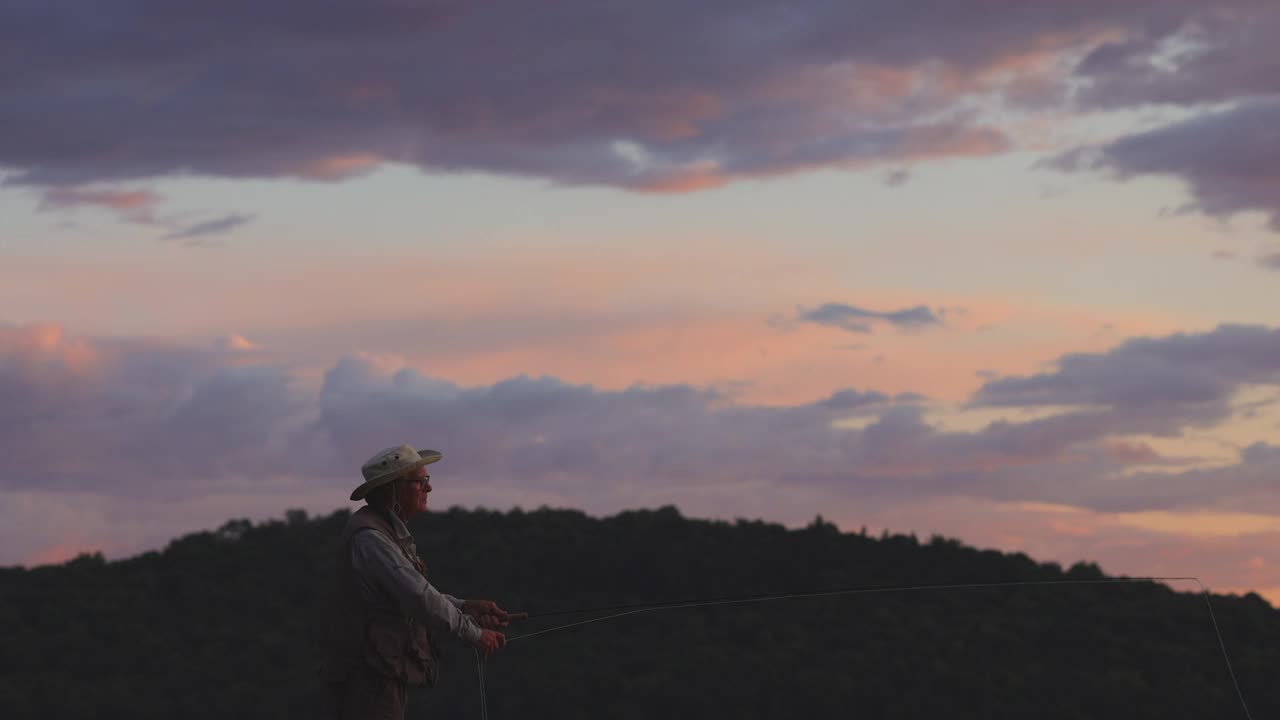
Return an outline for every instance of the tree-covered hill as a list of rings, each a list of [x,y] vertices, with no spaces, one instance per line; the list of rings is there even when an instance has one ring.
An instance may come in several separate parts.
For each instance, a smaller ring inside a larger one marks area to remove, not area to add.
[[[866,718],[1211,719],[1244,717],[1202,594],[1144,582],[879,593],[670,610],[632,615],[514,641],[485,665],[489,716],[495,720],[541,718]],[[316,613],[331,563],[332,544],[350,513],[344,510],[318,519],[290,510],[283,519],[255,525],[243,519],[175,540],[163,551],[114,562],[88,554],[58,567],[0,569],[0,718],[323,718],[324,690],[312,677],[324,628]],[[496,512],[453,510],[416,518],[411,524],[434,585],[456,596],[494,598],[509,609],[540,613],[632,603],[861,587],[1103,578],[1097,566],[1040,564],[1023,555],[973,549],[953,540],[843,533],[819,519],[802,531],[757,521],[713,522],[683,518],[673,507],[597,519],[566,510]],[[1280,718],[1280,614],[1257,595],[1212,597],[1214,611],[1253,718]],[[479,717],[478,671],[471,650],[446,643],[440,688],[411,693],[410,718]],[[512,637],[593,616],[558,614],[511,628]]]

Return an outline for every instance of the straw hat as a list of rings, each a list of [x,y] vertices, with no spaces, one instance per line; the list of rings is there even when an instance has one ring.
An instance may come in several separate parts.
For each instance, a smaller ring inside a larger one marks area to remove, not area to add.
[[[415,468],[439,461],[443,454],[435,450],[426,450],[418,451],[408,444],[381,450],[363,464],[361,468],[364,482],[351,493],[350,499],[354,501],[363,499],[368,493],[376,488],[396,480]]]

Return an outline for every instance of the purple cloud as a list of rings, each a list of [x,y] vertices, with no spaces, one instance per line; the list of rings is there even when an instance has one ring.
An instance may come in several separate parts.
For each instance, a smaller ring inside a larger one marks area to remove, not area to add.
[[[887,402],[890,398],[885,394],[875,391],[860,392],[854,389],[844,389],[834,393],[826,399],[817,403],[822,407],[839,411],[845,411],[878,405]],[[912,396],[905,399],[913,399],[917,396]],[[901,395],[898,399],[903,399]]]
[[[1184,179],[1195,201],[1183,209],[1223,217],[1247,210],[1269,214],[1272,228],[1280,229],[1280,144],[1280,96],[1244,102],[1229,110],[1200,115],[1173,125],[1121,138],[1098,149],[1078,149],[1058,157],[1052,164],[1063,170],[1108,170],[1123,178],[1147,175],[1165,175]]]
[[[1153,22],[1144,29],[1098,45],[1077,64],[1074,75],[1084,83],[1076,99],[1089,108],[1120,108],[1146,104],[1193,105],[1280,95],[1280,55],[1273,41],[1280,29],[1280,8],[1269,2],[1216,2],[1203,4],[1199,12],[1189,13],[1152,11],[1150,17]]]
[[[1120,511],[1210,509],[1263,514],[1280,513],[1280,502],[1274,493],[1276,472],[1280,470],[1280,446],[1258,442],[1244,448],[1238,462],[1224,466],[1175,472],[1147,472],[1105,479],[1088,478],[1070,491],[1067,500],[1099,510]],[[1075,501],[1069,495],[1078,496]]]
[[[228,177],[342,178],[393,161],[433,171],[485,171],[543,178],[566,184],[597,184],[656,191],[710,187],[742,177],[872,163],[910,163],[929,156],[1001,153],[1010,143],[998,130],[965,118],[974,98],[1013,103],[1054,101],[1065,86],[1053,60],[1090,49],[1107,37],[1123,47],[1099,52],[1078,71],[1096,84],[1103,69],[1180,34],[1191,23],[1207,23],[1221,9],[1255,13],[1247,0],[1221,0],[1210,13],[1194,0],[1130,3],[1043,0],[984,3],[957,14],[946,0],[841,4],[808,0],[784,5],[753,0],[732,6],[662,2],[602,5],[582,0],[545,6],[513,1],[475,4],[438,0],[204,2],[200,0],[124,0],[107,11],[87,0],[51,12],[36,0],[20,0],[0,8],[0,112],[8,121],[0,143],[0,164],[17,172],[11,182],[50,185],[194,174]]]
[[[870,333],[874,323],[884,322],[902,329],[912,329],[941,324],[941,317],[924,305],[893,311],[873,311],[841,303],[827,303],[813,309],[800,311],[797,316],[798,321],[807,322],[840,328],[851,332]]]
[[[202,245],[207,243],[210,236],[225,234],[254,220],[252,215],[238,214],[232,214],[222,217],[197,223],[176,229],[162,238],[163,241],[183,241],[182,245],[191,246]]]
[[[1229,414],[1231,396],[1245,384],[1280,383],[1280,330],[1257,326],[1223,325],[1209,332],[1153,338],[1131,338],[1107,353],[1070,354],[1061,358],[1055,371],[1030,376],[993,379],[982,386],[971,401],[976,406],[1082,405],[1110,409],[1149,426],[1213,423]]]
[[[67,337],[56,327],[0,328],[0,425],[4,428],[0,464],[0,484],[9,487],[53,490],[102,489],[125,497],[154,492],[160,497],[211,491],[230,477],[278,472],[282,458],[276,447],[294,435],[288,422],[304,410],[310,398],[294,390],[291,376],[282,369],[233,365],[229,352],[204,351],[132,342],[97,342]]]
[[[899,168],[889,172],[884,176],[883,181],[886,186],[893,187],[898,187],[906,184],[910,177],[910,171]]]
[[[488,386],[464,387],[409,369],[386,371],[359,357],[342,358],[318,382],[302,378],[287,368],[257,364],[243,352],[71,337],[52,327],[0,328],[0,489],[16,493],[126,499],[137,508],[161,502],[249,503],[301,494],[313,505],[341,506],[361,463],[373,450],[401,440],[444,451],[452,500],[486,498],[510,505],[562,504],[599,510],[685,501],[766,509],[749,498],[822,497],[879,508],[925,496],[1060,502],[1108,510],[1216,506],[1253,501],[1280,466],[1275,446],[1255,444],[1227,469],[1119,475],[1131,465],[1177,467],[1177,461],[1114,437],[1213,426],[1230,415],[1225,399],[1244,383],[1280,384],[1276,369],[1278,329],[1224,327],[1209,333],[1129,341],[1110,353],[1066,356],[1055,373],[990,381],[974,401],[991,405],[1085,404],[1087,408],[1027,421],[1002,420],[972,431],[946,431],[927,422],[929,407],[920,397],[846,388],[813,403],[783,407],[742,405],[713,390],[676,385],[605,390],[549,378],[516,377]],[[871,420],[860,427],[843,427],[835,421],[855,415]]]
[[[1076,65],[1074,75],[1079,82],[1076,103],[1086,109],[1171,105],[1198,110],[1212,103],[1229,104],[1226,109],[1196,115],[1168,126],[1124,136],[1099,148],[1078,148],[1055,159],[1050,164],[1064,170],[1107,170],[1122,179],[1146,175],[1170,176],[1185,181],[1193,200],[1177,209],[1177,213],[1198,212],[1221,218],[1243,211],[1257,211],[1269,216],[1272,228],[1280,231],[1280,174],[1276,172],[1280,142],[1274,129],[1280,126],[1280,51],[1273,40],[1280,29],[1280,7],[1273,3],[1212,3],[1196,13],[1166,15],[1165,21],[1098,45]]]
[[[182,245],[192,247],[210,244],[209,237],[229,232],[253,220],[253,215],[232,214],[206,221],[183,225],[173,219],[163,219],[157,215],[157,209],[163,197],[152,191],[85,187],[81,186],[56,186],[44,189],[37,210],[41,212],[71,211],[83,207],[96,207],[108,210],[127,222],[158,227],[166,227],[171,230],[160,239],[165,242],[182,241]]]
[[[143,224],[151,224],[155,222],[155,208],[161,200],[161,196],[149,190],[93,189],[78,187],[52,187],[44,190],[37,209],[43,212],[74,209],[80,207],[100,207],[111,211],[127,221]]]

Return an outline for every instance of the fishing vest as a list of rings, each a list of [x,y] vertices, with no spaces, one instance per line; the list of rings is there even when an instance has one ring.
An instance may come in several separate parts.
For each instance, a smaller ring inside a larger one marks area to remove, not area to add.
[[[379,532],[400,549],[417,570],[425,576],[425,565],[417,554],[412,537],[399,540],[389,520],[373,507],[365,506],[351,516],[340,539],[332,598],[329,652],[322,674],[329,682],[342,682],[363,664],[379,674],[420,687],[435,686],[438,669],[438,650],[426,626],[403,612],[390,594],[377,602],[367,601],[360,592],[360,584],[351,559],[352,540],[358,532]]]

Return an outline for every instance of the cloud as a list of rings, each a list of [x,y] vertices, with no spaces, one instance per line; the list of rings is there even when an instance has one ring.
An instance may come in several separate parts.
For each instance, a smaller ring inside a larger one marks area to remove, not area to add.
[[[1263,13],[1245,0],[1222,0],[1210,11],[1194,0],[1147,3],[988,2],[956,16],[947,0],[912,3],[742,2],[729,18],[716,6],[657,3],[611,6],[577,0],[546,6],[519,2],[461,3],[448,0],[337,0],[319,8],[302,0],[262,0],[251,13],[237,3],[129,0],[115,6],[116,22],[107,23],[97,2],[79,0],[50,15],[33,2],[6,3],[0,15],[2,113],[12,120],[0,142],[0,164],[17,172],[12,182],[47,185],[188,175],[339,180],[386,163],[407,163],[432,172],[481,171],[649,191],[683,191],[782,173],[1004,152],[1014,144],[1000,129],[980,122],[972,109],[1060,102],[1070,82],[1098,82],[1147,48],[1181,37],[1190,23],[1209,24],[1220,11]],[[1111,42],[1074,71],[1065,62]],[[1215,25],[1206,36],[1220,45],[1232,39]],[[1243,49],[1270,48],[1256,39],[1245,39]]]
[[[343,180],[395,163],[433,172],[485,172],[541,179],[568,186],[596,185],[658,194],[713,189],[738,180],[829,168],[885,168],[889,186],[906,181],[911,165],[937,158],[987,156],[1018,148],[1022,139],[996,121],[1005,109],[1079,111],[1174,104],[1197,111],[1208,102],[1240,105],[1225,115],[1121,139],[1106,147],[1097,164],[1127,177],[1151,173],[1181,177],[1191,185],[1197,210],[1216,215],[1257,209],[1277,220],[1272,156],[1280,57],[1270,39],[1280,27],[1280,9],[1251,0],[1063,3],[1051,0],[991,2],[953,18],[945,0],[844,5],[808,0],[782,5],[755,0],[738,5],[730,22],[715,7],[653,3],[603,9],[585,0],[538,7],[512,1],[470,5],[449,0],[337,0],[319,9],[301,0],[263,0],[251,14],[234,4],[129,0],[118,6],[121,23],[102,23],[100,6],[79,0],[52,16],[32,2],[7,3],[0,16],[0,112],[12,119],[0,141],[0,164],[8,183],[53,188],[187,176]],[[1227,157],[1200,157],[1191,149],[1225,147]],[[418,68],[448,66],[450,73],[423,73]],[[568,32],[586,22],[591,32]],[[193,239],[176,229],[170,239]]]
[[[844,389],[834,393],[826,399],[819,402],[819,406],[830,409],[841,411],[861,408],[865,406],[881,404],[888,401],[889,397],[882,393],[874,391],[860,392],[853,389]]]
[[[1280,384],[1280,330],[1254,326],[1223,325],[1210,332],[1130,339],[1106,353],[1069,354],[1059,359],[1055,370],[1033,376],[996,378],[985,383],[972,397],[970,407],[1061,408],[1058,415],[1019,424],[995,423],[985,433],[991,441],[1002,435],[1015,447],[1040,447],[1044,454],[1065,458],[1073,453],[1081,463],[1061,490],[1043,487],[1057,472],[1045,472],[1035,480],[1047,497],[1057,497],[1073,504],[1102,509],[1135,509],[1172,506],[1184,502],[1215,502],[1231,493],[1216,495],[1210,476],[1194,470],[1179,476],[1156,473],[1118,478],[1116,466],[1134,462],[1142,451],[1107,439],[1141,434],[1169,438],[1183,437],[1189,430],[1215,428],[1274,403],[1273,399],[1243,404],[1236,403],[1239,393],[1251,387]],[[1247,457],[1230,483],[1252,484]],[[1186,464],[1186,458],[1153,458],[1138,464],[1149,466]],[[1032,484],[1022,489],[1032,493]]]
[[[171,219],[163,219],[157,216],[157,208],[164,198],[151,190],[135,190],[70,186],[56,186],[43,189],[37,210],[43,212],[74,210],[81,207],[99,207],[112,211],[123,220],[138,224],[170,228],[170,232],[161,237],[162,241],[182,241],[185,246],[207,245],[207,238],[228,232],[251,221],[253,215],[231,214],[223,217],[184,226]]]
[[[68,335],[55,325],[0,329],[0,489],[23,494],[91,493],[141,509],[235,497],[247,504],[296,496],[341,505],[360,463],[375,449],[403,441],[444,451],[453,502],[484,499],[510,505],[552,503],[603,511],[666,502],[768,515],[770,502],[750,498],[823,498],[822,502],[855,501],[868,512],[927,496],[1056,503],[1109,511],[1245,507],[1280,512],[1269,488],[1280,465],[1280,447],[1262,442],[1246,447],[1235,464],[1177,472],[1153,472],[1179,463],[1126,436],[1224,420],[1218,403],[1236,382],[1280,382],[1273,373],[1275,330],[1227,327],[1207,334],[1129,341],[1110,353],[1064,358],[1055,374],[993,380],[978,399],[1007,405],[1093,402],[1096,406],[1023,421],[999,420],[973,431],[946,431],[927,422],[924,397],[845,388],[815,402],[782,406],[744,404],[718,391],[684,385],[654,385],[605,390],[548,377],[519,376],[470,388],[391,362],[363,356],[344,356],[317,379],[220,350],[124,340],[98,340]],[[1116,390],[1126,374],[1142,371],[1158,376],[1153,385]],[[1226,384],[1180,383],[1178,368],[1191,373],[1197,366]],[[1174,369],[1161,373],[1150,355]],[[1111,389],[1110,406],[1096,395]],[[855,414],[864,422],[840,423]]]
[[[214,347],[220,350],[226,350],[234,352],[241,352],[253,350],[261,350],[262,346],[257,343],[250,340],[246,337],[235,334],[230,334],[226,337],[221,337],[214,341]]]
[[[1238,212],[1255,211],[1269,215],[1272,229],[1280,229],[1280,142],[1275,129],[1280,126],[1280,96],[1243,102],[1228,110],[1199,115],[1175,124],[1124,137],[1098,148],[1078,148],[1056,158],[1051,165],[1065,171],[1103,170],[1112,172],[1121,179],[1147,175],[1172,176],[1186,182],[1194,200],[1179,212],[1199,212],[1218,217],[1227,217]]]
[[[261,349],[260,345],[240,335],[234,334],[218,339],[214,344],[214,348],[236,352],[249,351]]]
[[[148,190],[96,189],[58,186],[45,189],[42,193],[38,211],[67,210],[85,206],[105,208],[114,212],[123,219],[140,224],[150,224],[155,222],[155,208],[162,199],[160,195]]]
[[[903,169],[895,169],[885,174],[884,179],[884,184],[890,187],[898,187],[904,185],[909,180],[911,175],[910,171]]]
[[[1129,108],[1153,105],[1174,106],[1192,111],[1190,117],[1161,128],[1130,134],[1096,148],[1079,148],[1059,156],[1052,164],[1062,170],[1107,170],[1122,179],[1148,175],[1175,177],[1185,182],[1194,200],[1176,209],[1175,214],[1198,212],[1220,218],[1251,210],[1269,216],[1272,229],[1280,230],[1279,147],[1274,128],[1280,126],[1280,51],[1273,40],[1280,31],[1280,7],[1273,3],[1220,2],[1186,13],[1171,6],[1152,11],[1149,23],[1098,44],[1075,65],[1076,105],[1083,110]],[[1201,112],[1207,106],[1217,106],[1217,111]]]
[[[1001,378],[988,381],[974,394],[973,406],[1087,406],[1122,415],[1126,423],[1155,432],[1164,432],[1189,425],[1210,425],[1231,414],[1230,399],[1247,384],[1268,384],[1280,381],[1280,330],[1257,326],[1223,325],[1209,332],[1177,334],[1160,338],[1133,338],[1105,353],[1070,354],[1059,359],[1056,370],[1032,376]]]
[[[902,329],[911,329],[942,324],[941,318],[927,307],[922,305],[889,312],[872,311],[841,303],[827,303],[811,310],[803,310],[798,313],[796,320],[834,327],[857,333],[870,333],[874,323],[884,322]]]
[[[290,423],[304,412],[309,398],[295,389],[291,375],[279,367],[230,365],[224,353],[131,341],[97,341],[69,336],[56,326],[0,328],[0,435],[0,483],[6,487],[57,490],[95,488],[126,497],[167,497],[206,492],[249,475],[261,477],[281,471],[293,429]]]
[[[1148,464],[1160,459],[1158,454],[1147,443],[1121,442],[1107,443],[1104,448],[1117,462],[1139,464]]]
[[[227,233],[252,221],[254,216],[242,214],[233,214],[222,217],[197,223],[176,229],[162,238],[163,241],[183,241],[183,245],[190,246],[207,245],[209,237]]]
[[[1197,105],[1280,94],[1280,57],[1273,40],[1280,28],[1280,10],[1273,3],[1217,2],[1205,4],[1196,12],[1185,13],[1170,7],[1171,12],[1154,11],[1149,15],[1150,25],[1107,41],[1093,48],[1076,66],[1075,75],[1082,84],[1076,99],[1087,108],[1114,108],[1148,104]]]
[[[1084,483],[1074,491],[1080,494],[1080,505],[1104,511],[1124,511],[1214,509],[1280,515],[1280,499],[1275,496],[1275,477],[1280,468],[1280,446],[1259,442],[1250,445],[1242,451],[1238,462],[1211,468],[1197,468],[1174,473],[1166,472],[1144,472],[1112,478],[1106,482],[1107,495],[1096,493],[1097,480]]]

